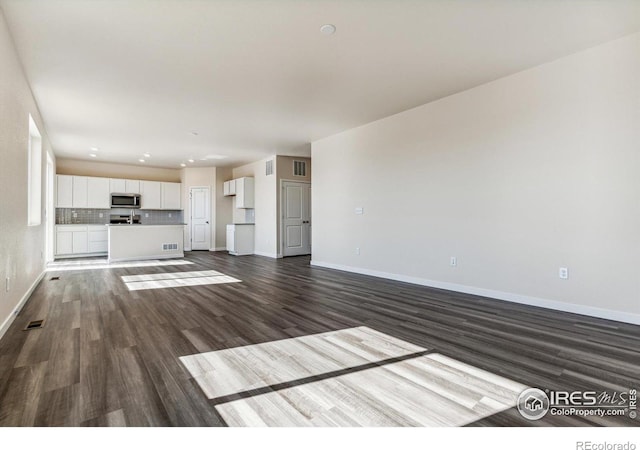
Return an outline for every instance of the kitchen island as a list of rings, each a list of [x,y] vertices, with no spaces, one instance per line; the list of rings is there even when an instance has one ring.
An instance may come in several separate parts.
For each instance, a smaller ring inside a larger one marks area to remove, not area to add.
[[[178,258],[184,256],[183,246],[184,238],[184,224],[160,225],[125,224],[109,224],[108,229],[108,261],[113,262],[152,259]]]

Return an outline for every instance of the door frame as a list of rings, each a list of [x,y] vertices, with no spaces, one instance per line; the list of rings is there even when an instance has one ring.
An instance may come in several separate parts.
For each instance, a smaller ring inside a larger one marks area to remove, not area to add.
[[[215,236],[211,234],[214,229],[212,222],[212,212],[211,197],[212,191],[211,186],[189,186],[189,219],[188,224],[189,228],[189,251],[193,251],[192,244],[193,232],[192,213],[192,200],[193,202],[192,193],[192,189],[204,189],[208,190],[209,201],[208,203],[209,228],[209,248],[205,251],[213,251],[212,245],[216,246],[214,244]]]
[[[292,182],[300,184],[307,184],[311,189],[311,182],[307,181],[287,179],[280,179],[279,192],[279,205],[278,228],[279,244],[278,249],[278,253],[277,258],[284,258],[284,217],[285,213],[284,206],[285,205],[284,198],[284,182]],[[310,219],[312,222],[311,207],[311,195],[309,198],[309,211]],[[312,253],[311,240],[311,235],[310,238],[310,250]]]
[[[55,255],[55,185],[56,181],[55,166],[52,158],[48,151],[46,153],[46,170],[45,207],[45,264],[54,261]]]

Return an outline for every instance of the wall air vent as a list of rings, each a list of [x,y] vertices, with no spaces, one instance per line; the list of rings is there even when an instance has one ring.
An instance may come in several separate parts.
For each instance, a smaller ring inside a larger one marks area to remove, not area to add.
[[[171,251],[178,250],[178,243],[164,243],[166,244],[162,244],[162,250],[165,251]]]
[[[294,160],[293,163],[293,172],[294,176],[306,177],[306,161]]]
[[[265,166],[265,172],[266,176],[273,175],[273,160],[267,160]]]

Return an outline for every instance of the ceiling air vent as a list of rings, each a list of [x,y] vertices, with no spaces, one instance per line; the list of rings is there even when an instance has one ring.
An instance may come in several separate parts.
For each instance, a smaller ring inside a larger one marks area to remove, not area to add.
[[[265,166],[265,172],[266,176],[273,175],[273,160],[267,160]]]
[[[294,160],[293,163],[293,172],[294,176],[306,177],[306,161]]]

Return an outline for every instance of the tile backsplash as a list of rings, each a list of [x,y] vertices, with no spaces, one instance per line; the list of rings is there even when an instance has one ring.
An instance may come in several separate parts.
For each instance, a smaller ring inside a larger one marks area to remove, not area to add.
[[[131,209],[122,208],[102,209],[60,208],[56,208],[56,224],[108,224],[110,219],[110,215],[130,215]],[[140,223],[149,225],[166,224],[179,224],[184,223],[184,215],[182,210],[144,210],[136,209],[135,214],[140,216]]]

